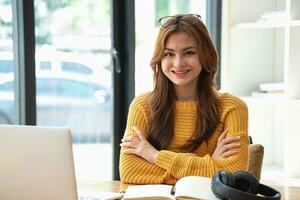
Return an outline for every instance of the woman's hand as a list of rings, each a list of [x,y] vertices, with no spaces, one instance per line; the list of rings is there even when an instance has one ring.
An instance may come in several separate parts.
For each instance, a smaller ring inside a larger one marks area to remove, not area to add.
[[[227,132],[228,134],[228,129],[224,130],[218,139],[218,141],[217,146],[212,156],[213,159],[226,158],[231,156],[235,154],[236,153],[235,148],[239,147],[240,145],[240,141],[239,143],[240,138],[239,136],[235,136],[227,138],[226,137]]]
[[[152,146],[147,140],[141,130],[134,126],[133,125],[133,129],[136,133],[136,136],[130,136],[123,139],[122,138],[122,143],[119,145],[122,147],[127,147],[127,148],[122,150],[122,153],[129,154],[134,154],[143,158],[148,161],[148,162],[153,163],[155,162],[159,151]]]

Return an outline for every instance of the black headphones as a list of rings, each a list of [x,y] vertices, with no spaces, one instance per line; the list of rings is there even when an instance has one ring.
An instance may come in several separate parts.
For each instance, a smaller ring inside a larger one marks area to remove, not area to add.
[[[234,173],[223,171],[219,171],[213,176],[211,184],[211,188],[216,197],[223,200],[226,199],[237,200],[241,200],[245,199],[250,200],[280,200],[281,196],[280,192],[268,186],[259,183],[255,176],[250,173],[246,171],[239,171]]]

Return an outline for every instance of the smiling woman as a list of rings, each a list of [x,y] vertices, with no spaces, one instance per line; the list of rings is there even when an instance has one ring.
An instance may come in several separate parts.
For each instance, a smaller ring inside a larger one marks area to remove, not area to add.
[[[248,153],[247,106],[242,100],[228,93],[221,93],[216,91],[215,79],[218,58],[217,53],[209,34],[199,15],[193,14],[179,14],[177,15],[164,17],[159,31],[151,61],[151,65],[154,75],[154,89],[135,98],[130,105],[126,130],[121,145],[120,171],[123,190],[129,184],[174,184],[183,177],[193,175],[211,177],[220,170],[237,171],[247,169]]]

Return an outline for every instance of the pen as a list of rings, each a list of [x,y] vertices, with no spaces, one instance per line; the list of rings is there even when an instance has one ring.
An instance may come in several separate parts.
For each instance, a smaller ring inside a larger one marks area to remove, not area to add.
[[[175,189],[176,191],[175,184],[172,188],[170,193],[172,194],[170,195],[174,195],[175,193]]]

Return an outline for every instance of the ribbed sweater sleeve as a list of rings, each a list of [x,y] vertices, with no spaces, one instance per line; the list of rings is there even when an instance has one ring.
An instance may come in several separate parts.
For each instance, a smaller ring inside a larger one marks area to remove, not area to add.
[[[124,154],[120,153],[120,162],[119,167],[120,173],[120,177],[123,184],[151,184],[160,183],[164,182],[164,179],[166,175],[166,170],[154,164],[150,163],[138,156],[129,154]],[[134,99],[129,108],[129,112],[127,121],[127,125],[124,137],[135,134],[131,126],[137,126],[143,133],[147,133],[148,127],[148,115],[149,115],[147,107],[145,103],[145,96],[141,96]]]
[[[212,177],[214,173],[220,170],[234,171],[243,170],[247,170],[248,152],[248,144],[249,144],[247,131],[248,125],[248,116],[247,107],[245,103],[238,99],[231,96],[229,96],[222,99],[221,104],[222,104],[221,111],[221,125],[223,125],[222,131],[216,131],[215,132],[208,141],[207,148],[208,153],[203,156],[197,156],[196,154],[186,153],[176,153],[172,151],[166,150],[160,151],[157,159],[155,164],[160,167],[164,169],[171,174],[174,178],[179,179],[183,177],[192,175],[201,176]],[[236,149],[236,154],[228,158],[220,159],[213,159],[211,156],[215,149],[217,140],[221,132],[226,129],[227,127],[229,131],[227,137],[236,135],[240,137],[241,146]],[[210,144],[215,144],[215,145],[208,145]]]
[[[193,175],[210,177],[219,170],[226,170],[231,171],[246,170],[248,158],[248,114],[246,104],[238,98],[227,93],[220,95],[220,104],[219,108],[220,116],[219,122],[216,129],[210,138],[203,142],[194,152],[188,153],[181,153],[180,147],[189,139],[192,137],[196,122],[197,102],[177,102],[175,112],[174,137],[169,148],[165,150],[161,150],[158,155],[156,162],[152,164],[141,158],[135,155],[125,154],[120,154],[120,174],[122,184],[157,184],[162,183],[171,184],[175,184],[177,180],[185,176]],[[150,110],[147,100],[147,95],[141,95],[133,100],[130,106],[129,111],[125,136],[134,134],[131,126],[136,125],[146,136],[148,133],[148,128]],[[227,137],[235,135],[239,135],[241,139],[241,146],[236,149],[236,154],[228,158],[220,159],[214,159],[211,157],[217,145],[217,141],[220,135],[227,127],[229,131]]]

